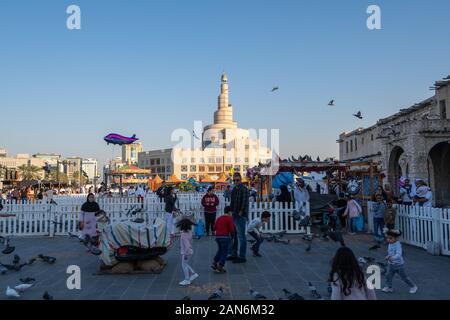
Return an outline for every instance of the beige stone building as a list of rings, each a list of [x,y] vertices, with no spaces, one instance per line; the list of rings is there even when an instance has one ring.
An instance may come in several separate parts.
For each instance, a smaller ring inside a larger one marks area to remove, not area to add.
[[[213,123],[204,127],[201,137],[194,137],[202,141],[194,143],[194,147],[186,148],[182,146],[178,146],[168,149],[149,151],[139,153],[139,167],[152,170],[152,177],[157,174],[166,180],[172,173],[184,180],[190,177],[194,177],[198,180],[207,175],[216,180],[222,172],[229,174],[233,172],[240,172],[244,174],[249,167],[257,166],[259,162],[266,163],[272,159],[272,150],[262,145],[255,130],[239,129],[237,123],[233,118],[233,108],[229,101],[229,86],[227,77],[224,73],[221,78],[221,83],[217,109],[214,114],[214,119]]]
[[[398,182],[400,177],[404,176],[411,179],[422,178],[428,183],[433,192],[433,201],[435,206],[450,206],[450,76],[438,82],[432,88],[436,91],[434,96],[414,105],[386,118],[378,120],[376,124],[367,128],[360,128],[350,132],[343,132],[337,141],[339,145],[339,155],[341,161],[357,161],[362,160],[379,162],[379,166],[386,177],[384,183],[389,183],[393,188],[394,192],[398,192]]]

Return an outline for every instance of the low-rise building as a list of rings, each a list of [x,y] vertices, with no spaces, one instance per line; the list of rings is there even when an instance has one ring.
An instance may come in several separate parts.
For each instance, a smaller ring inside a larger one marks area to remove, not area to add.
[[[338,138],[340,161],[357,161],[361,160],[379,162],[379,167],[386,177],[384,183],[388,183],[392,186],[394,193],[398,193],[399,178],[403,176],[413,180],[417,178],[424,179],[430,186],[434,194],[433,201],[436,206],[450,206],[450,76],[434,84],[435,95],[410,107],[401,110],[397,113],[386,118],[378,120],[376,124],[367,128],[360,128],[350,132],[344,132]]]

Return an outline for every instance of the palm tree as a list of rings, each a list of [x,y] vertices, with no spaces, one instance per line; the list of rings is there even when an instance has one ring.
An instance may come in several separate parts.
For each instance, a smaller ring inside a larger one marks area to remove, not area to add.
[[[53,182],[62,183],[68,183],[68,179],[67,174],[66,174],[62,172],[57,173],[56,171],[53,171],[49,174],[47,174],[46,179],[47,179]]]
[[[33,165],[22,165],[17,168],[20,174],[20,175],[24,181],[37,180],[41,178],[41,174],[42,170],[41,168]]]

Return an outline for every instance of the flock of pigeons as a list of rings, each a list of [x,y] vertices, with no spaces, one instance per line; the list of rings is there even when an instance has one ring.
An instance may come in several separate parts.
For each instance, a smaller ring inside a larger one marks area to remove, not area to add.
[[[15,254],[11,263],[7,264],[0,262],[0,274],[3,275],[11,271],[17,272],[21,271],[23,267],[32,265],[34,263],[38,260],[51,265],[56,262],[56,258],[40,254],[35,257],[31,258],[24,262],[19,255]],[[5,293],[7,298],[12,299],[16,299],[20,298],[23,293],[32,287],[33,287],[36,280],[33,278],[28,277],[26,278],[21,278],[19,279],[21,283],[13,287],[8,286]],[[3,244],[5,247],[1,254],[8,255],[15,251],[15,247],[10,245],[9,237],[7,238],[0,236],[0,244]],[[46,291],[42,297],[45,300],[53,300],[53,297]]]
[[[363,117],[361,111],[359,111],[352,115],[359,119],[363,119]],[[331,107],[335,106],[335,101],[333,98],[328,104],[328,106],[333,106]],[[272,88],[271,92],[274,92],[279,90],[279,88],[280,87],[276,86]]]
[[[305,300],[305,298],[297,293],[293,293],[286,289],[282,289],[284,296],[279,298],[279,300]],[[221,286],[210,295],[207,300],[223,300],[224,292],[223,288]],[[319,300],[323,300],[322,296],[318,292],[315,286],[310,282],[307,283],[308,287],[311,294],[312,298]],[[265,300],[268,298],[254,289],[250,289],[248,293],[250,297],[254,300]],[[191,300],[191,296],[186,296],[180,300]],[[330,288],[328,290],[330,293]]]

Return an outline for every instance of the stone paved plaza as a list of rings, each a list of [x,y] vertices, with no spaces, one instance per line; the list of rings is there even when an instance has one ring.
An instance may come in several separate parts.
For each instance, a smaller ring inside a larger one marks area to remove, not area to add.
[[[261,251],[263,257],[259,258],[249,257],[246,264],[227,264],[228,274],[215,274],[210,268],[210,262],[217,249],[212,237],[193,241],[195,253],[192,259],[192,266],[200,276],[190,287],[179,287],[178,282],[182,280],[182,275],[178,241],[164,257],[169,263],[163,273],[158,275],[93,275],[98,271],[99,258],[87,253],[84,247],[75,240],[66,237],[46,238],[18,238],[13,240],[17,253],[25,260],[41,253],[57,257],[57,262],[53,265],[47,265],[38,260],[32,266],[26,266],[19,272],[9,271],[6,275],[0,275],[1,299],[5,299],[4,293],[7,286],[19,285],[19,278],[26,277],[36,278],[36,285],[24,293],[21,299],[41,299],[43,292],[47,290],[56,299],[79,299],[83,300],[102,299],[125,299],[178,300],[188,295],[194,300],[206,299],[210,293],[220,286],[224,287],[225,299],[249,299],[248,290],[252,288],[272,299],[282,298],[282,289],[286,288],[303,296],[307,299],[313,299],[308,291],[307,282],[312,282],[323,296],[327,298],[327,286],[326,282],[331,258],[338,247],[336,243],[315,239],[311,252],[305,252],[306,244],[299,236],[290,236],[291,244],[287,245],[279,243],[263,243]],[[446,257],[428,255],[424,250],[404,245],[407,274],[419,285],[418,294],[410,295],[407,287],[396,277],[394,281],[395,293],[387,294],[377,291],[378,299],[450,299],[450,258]],[[381,262],[385,256],[386,246],[374,252],[367,250],[372,244],[370,235],[364,234],[356,236],[345,236],[346,243],[355,251],[357,256],[372,256]],[[82,272],[82,290],[68,290],[66,286],[67,275],[66,268],[70,265],[79,265]],[[14,255],[0,255],[1,263],[11,263]]]

